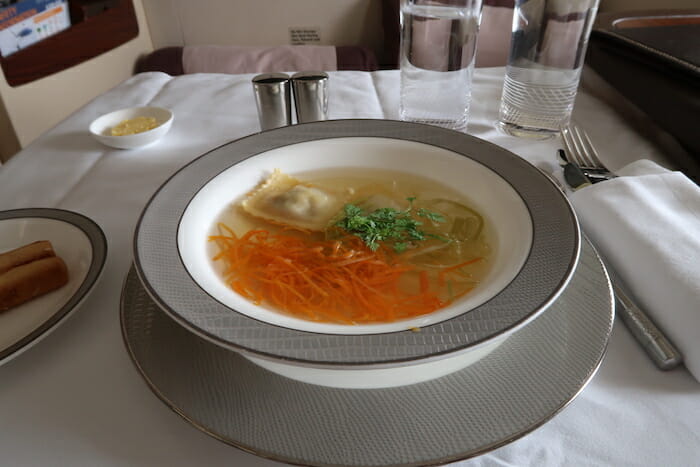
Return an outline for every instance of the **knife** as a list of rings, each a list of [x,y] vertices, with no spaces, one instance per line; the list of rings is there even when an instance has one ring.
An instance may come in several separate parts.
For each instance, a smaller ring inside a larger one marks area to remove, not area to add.
[[[603,172],[596,172],[589,170],[584,170],[579,166],[571,162],[570,163],[563,148],[558,150],[559,162],[564,169],[564,173],[569,172],[573,182],[584,184],[588,183],[588,185],[608,180],[616,176],[607,171]],[[580,180],[582,176],[585,180]]]
[[[568,185],[575,191],[579,189],[584,188],[591,185],[592,183],[586,176],[579,166],[570,162],[566,162],[563,167],[564,178]]]
[[[611,268],[606,265],[618,306],[616,308],[621,319],[633,336],[642,347],[657,367],[662,370],[670,370],[682,363],[682,356],[678,350],[660,330],[650,318],[630,297]],[[574,191],[591,185],[591,181],[586,176],[579,166],[570,162],[566,162],[563,167],[565,181]]]

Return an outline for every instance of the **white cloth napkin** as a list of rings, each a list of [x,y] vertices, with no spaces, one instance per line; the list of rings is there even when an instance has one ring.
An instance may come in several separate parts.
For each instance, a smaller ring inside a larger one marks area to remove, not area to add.
[[[620,177],[578,190],[570,197],[584,230],[610,266],[625,284],[638,303],[681,351],[687,368],[700,382],[700,188],[682,173],[669,171],[648,160],[639,160],[618,171]]]

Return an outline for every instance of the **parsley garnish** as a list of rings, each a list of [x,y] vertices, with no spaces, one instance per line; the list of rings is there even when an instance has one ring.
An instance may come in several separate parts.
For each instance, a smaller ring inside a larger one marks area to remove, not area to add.
[[[380,242],[389,243],[397,253],[403,252],[410,246],[428,237],[439,238],[435,235],[429,234],[420,229],[422,222],[412,216],[413,209],[412,205],[415,198],[407,198],[410,206],[404,210],[398,210],[390,207],[377,209],[371,212],[366,212],[361,208],[353,204],[346,204],[344,208],[345,217],[338,221],[335,225],[361,238],[370,250],[375,251],[379,248]],[[425,218],[435,222],[446,222],[441,214],[421,208],[414,212],[416,216]]]

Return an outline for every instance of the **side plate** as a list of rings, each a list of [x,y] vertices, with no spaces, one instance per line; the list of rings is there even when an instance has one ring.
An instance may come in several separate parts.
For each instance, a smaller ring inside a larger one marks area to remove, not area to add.
[[[0,252],[7,251],[37,240],[50,240],[57,254],[66,262],[69,273],[69,283],[59,289],[4,312],[0,313],[0,364],[7,362],[38,342],[67,318],[90,292],[101,275],[107,254],[107,243],[104,233],[95,222],[84,216],[70,211],[55,209],[34,208],[4,211],[0,212]]]

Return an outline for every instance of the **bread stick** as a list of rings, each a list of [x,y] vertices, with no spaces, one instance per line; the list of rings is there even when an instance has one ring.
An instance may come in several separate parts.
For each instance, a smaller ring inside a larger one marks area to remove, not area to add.
[[[55,256],[55,253],[51,244],[49,241],[36,241],[16,249],[0,254],[0,275],[15,267],[35,261],[39,259]]]
[[[66,284],[69,278],[67,268],[63,260],[55,255],[17,266],[0,275],[0,312],[4,311],[54,290]]]

